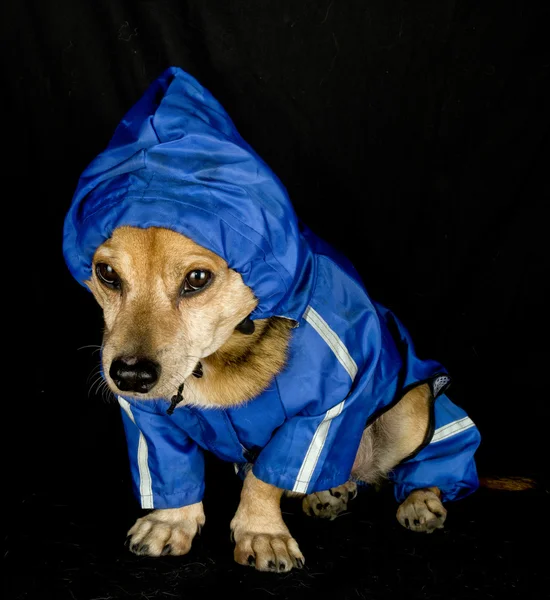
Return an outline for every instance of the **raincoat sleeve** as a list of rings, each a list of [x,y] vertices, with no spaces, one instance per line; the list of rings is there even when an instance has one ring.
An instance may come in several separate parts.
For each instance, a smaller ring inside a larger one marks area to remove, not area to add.
[[[453,501],[466,496],[475,491],[479,485],[474,458],[474,454],[480,442],[480,433],[473,422],[462,409],[452,403],[446,395],[442,394],[435,402],[434,407],[435,427],[430,441],[413,457],[398,465],[389,475],[394,484],[394,493],[398,502],[403,502],[413,489],[436,486],[442,491],[442,501]]]
[[[168,416],[141,409],[119,397],[128,448],[134,494],[140,501],[142,509],[159,509],[176,508],[200,502],[204,492],[204,459],[202,449]]]

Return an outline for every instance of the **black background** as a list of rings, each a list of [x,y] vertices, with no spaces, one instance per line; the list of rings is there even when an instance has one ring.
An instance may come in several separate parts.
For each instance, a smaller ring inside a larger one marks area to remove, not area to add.
[[[393,309],[409,328],[421,353],[444,362],[454,377],[451,399],[466,408],[484,436],[477,460],[482,473],[546,477],[548,413],[548,174],[549,87],[548,12],[545,2],[483,2],[468,0],[245,1],[46,0],[39,2],[9,2],[2,4],[2,81],[5,182],[3,197],[6,248],[3,253],[5,429],[13,501],[25,523],[45,523],[57,506],[91,512],[117,506],[122,535],[131,520],[127,463],[117,406],[93,386],[99,354],[87,345],[101,344],[101,315],[91,295],[71,279],[61,256],[61,227],[80,173],[108,141],[121,117],[168,65],[186,68],[222,102],[242,134],[285,183],[299,215],[311,228],[349,256],[362,275],[372,296]],[[59,572],[46,569],[50,576],[18,579],[16,597],[62,597]],[[30,524],[16,535],[12,555],[23,561],[25,547],[37,543]],[[37,554],[47,555],[63,536],[57,532],[67,518],[62,510]],[[88,529],[101,528],[99,517],[89,516]],[[72,597],[93,598],[90,586]],[[100,534],[88,533],[95,549]],[[325,563],[332,553],[329,547],[322,554]]]

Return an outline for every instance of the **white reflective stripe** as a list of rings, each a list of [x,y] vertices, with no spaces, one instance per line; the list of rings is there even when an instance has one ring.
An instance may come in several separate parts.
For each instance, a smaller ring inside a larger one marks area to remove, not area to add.
[[[337,405],[327,411],[322,421],[317,428],[305,456],[292,491],[299,493],[306,493],[328,435],[332,419],[338,416],[343,411],[345,399]],[[358,368],[343,342],[320,315],[309,305],[304,314],[304,318],[318,333],[331,349],[338,360],[347,372],[353,381],[357,373]]]
[[[348,373],[353,381],[358,371],[357,365],[344,344],[335,332],[329,326],[319,314],[309,305],[304,314],[304,318],[319,334],[332,350],[340,363]]]
[[[324,419],[317,428],[309,447],[292,491],[299,493],[306,493],[312,476],[317,465],[323,447],[327,438],[332,419],[336,417],[342,412],[345,400],[326,412]]]
[[[147,442],[143,434],[139,429],[139,438],[137,455],[138,463],[138,469],[140,481],[140,493],[141,507],[144,509],[150,509],[154,508],[152,487],[152,480],[148,462],[148,447]],[[130,405],[126,400],[119,396],[118,399],[119,404],[137,428],[138,427],[133,416]]]
[[[430,443],[435,443],[443,440],[453,436],[463,431],[475,426],[474,422],[468,417],[463,418],[458,420],[450,423],[435,430],[434,434]]]

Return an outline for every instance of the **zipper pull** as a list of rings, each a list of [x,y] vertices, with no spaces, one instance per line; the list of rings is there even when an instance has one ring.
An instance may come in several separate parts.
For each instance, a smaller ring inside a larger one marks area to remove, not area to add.
[[[166,412],[170,417],[173,413],[176,406],[184,399],[182,394],[184,386],[183,382],[179,387],[177,391],[177,394],[172,397],[170,405]]]

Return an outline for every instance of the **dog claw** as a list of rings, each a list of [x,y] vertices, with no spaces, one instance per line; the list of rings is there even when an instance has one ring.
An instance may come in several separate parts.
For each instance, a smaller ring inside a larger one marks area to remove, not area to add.
[[[137,543],[131,546],[131,551],[137,554],[145,554],[148,552],[149,548],[148,544],[141,544]]]
[[[172,548],[171,544],[167,544],[163,549],[162,551],[162,555],[165,556],[170,554],[172,549]]]

